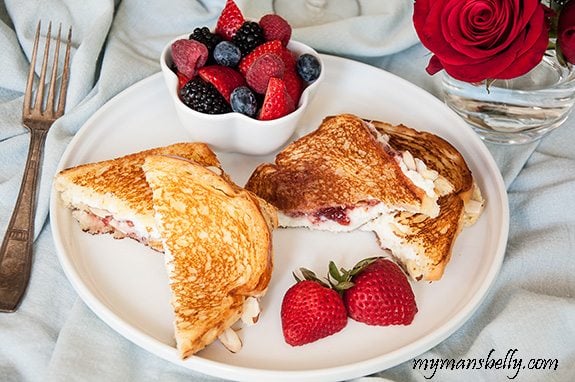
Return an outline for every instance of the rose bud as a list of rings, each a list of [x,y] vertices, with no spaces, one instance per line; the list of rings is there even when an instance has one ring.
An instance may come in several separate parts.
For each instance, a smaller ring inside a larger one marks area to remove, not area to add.
[[[575,1],[569,1],[560,12],[558,23],[558,34],[557,41],[564,56],[567,61],[575,65]]]

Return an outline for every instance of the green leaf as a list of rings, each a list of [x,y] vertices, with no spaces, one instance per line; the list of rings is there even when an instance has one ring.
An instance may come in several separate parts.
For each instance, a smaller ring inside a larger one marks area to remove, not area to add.
[[[335,289],[340,292],[347,290],[354,286],[354,283],[350,281],[344,281],[340,283],[338,283],[335,287]]]
[[[335,280],[339,282],[344,281],[345,278],[342,275],[338,269],[336,265],[333,261],[330,261],[329,264],[328,268],[329,270],[328,276],[330,276]]]
[[[369,257],[371,258],[366,258],[360,261],[351,269],[349,273],[352,277],[356,275],[362,271],[365,267],[373,262],[380,257]]]
[[[293,277],[295,278],[296,282],[298,282],[302,281],[297,275],[295,272],[292,272]]]
[[[314,272],[308,269],[302,267],[300,270],[301,273],[305,280],[317,280],[317,277]]]

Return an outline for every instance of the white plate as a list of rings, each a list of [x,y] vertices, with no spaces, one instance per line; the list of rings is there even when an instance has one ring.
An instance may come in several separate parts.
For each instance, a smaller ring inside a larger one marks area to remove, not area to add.
[[[481,302],[500,269],[507,239],[509,221],[506,191],[496,164],[481,141],[467,125],[436,98],[410,83],[384,71],[365,64],[325,55],[326,80],[303,120],[301,132],[311,131],[327,115],[346,112],[355,113],[363,117],[398,123],[439,134],[459,149],[465,157],[487,200],[486,210],[476,225],[465,230],[457,240],[451,261],[442,280],[434,283],[415,283],[414,288],[419,310],[412,325],[404,327],[370,327],[350,320],[343,332],[302,347],[291,347],[283,341],[279,313],[282,296],[293,281],[291,272],[303,266],[325,275],[329,259],[347,268],[361,258],[383,253],[370,233],[333,234],[299,229],[278,230],[274,233],[275,267],[269,290],[263,301],[263,312],[258,325],[241,330],[244,346],[238,354],[231,354],[217,342],[185,361],[179,359],[174,344],[168,282],[161,255],[129,239],[115,240],[109,235],[92,236],[81,231],[68,210],[63,209],[53,193],[50,207],[52,229],[61,264],[68,278],[86,304],[104,321],[123,336],[145,349],[169,361],[206,374],[236,380],[263,381],[324,381],[354,378],[391,367],[415,357],[436,345],[455,331],[470,317]],[[128,153],[187,139],[177,120],[160,73],[136,84],[115,97],[90,118],[73,139],[61,160],[60,168],[111,158]],[[274,157],[252,157],[235,154],[219,154],[222,164],[238,184],[243,185],[257,164]]]

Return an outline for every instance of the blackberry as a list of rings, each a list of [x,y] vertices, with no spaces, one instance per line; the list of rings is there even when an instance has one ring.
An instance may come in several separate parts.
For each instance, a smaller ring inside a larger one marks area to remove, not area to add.
[[[224,114],[232,111],[230,106],[226,100],[213,85],[196,76],[185,84],[180,90],[180,97],[184,104],[196,111],[208,114]]]
[[[217,44],[223,40],[222,37],[216,34],[212,33],[208,27],[198,27],[193,30],[193,32],[189,35],[189,39],[192,39],[202,43],[207,47],[209,54],[207,65],[214,62],[213,57],[213,52]]]
[[[245,56],[258,46],[264,43],[265,39],[263,30],[257,22],[249,21],[245,21],[232,38],[232,42],[234,42],[239,48],[243,56]]]

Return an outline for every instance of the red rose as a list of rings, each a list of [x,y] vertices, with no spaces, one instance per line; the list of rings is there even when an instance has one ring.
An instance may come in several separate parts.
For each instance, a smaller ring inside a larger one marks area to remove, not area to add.
[[[558,43],[563,54],[568,62],[575,64],[575,0],[570,0],[561,11],[559,15],[558,26]]]
[[[453,78],[468,82],[479,82],[486,79],[509,79],[525,74],[540,62],[547,47],[549,35],[545,14],[545,7],[536,0],[415,0],[413,20],[414,26],[423,45],[431,51],[433,55],[426,70],[431,75],[444,68]]]

